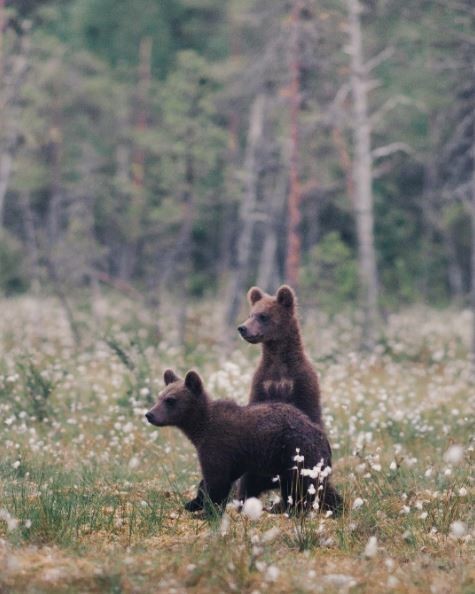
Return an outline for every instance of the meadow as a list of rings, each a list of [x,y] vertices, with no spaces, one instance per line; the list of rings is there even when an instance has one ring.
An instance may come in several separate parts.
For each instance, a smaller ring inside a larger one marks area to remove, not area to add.
[[[137,303],[110,297],[72,305],[79,341],[75,340],[66,313],[53,298],[27,297],[0,301],[0,594],[197,592],[210,593],[309,592],[469,594],[475,592],[473,482],[475,385],[468,356],[470,312],[413,307],[388,316],[377,350],[368,356],[357,351],[357,323],[350,313],[330,317],[307,311],[302,319],[306,345],[320,374],[325,421],[334,452],[333,482],[345,497],[346,509],[340,518],[312,514],[296,518],[263,513],[256,519],[238,513],[231,504],[223,517],[207,519],[184,512],[182,503],[193,494],[200,476],[194,449],[176,429],[156,429],[145,422],[144,413],[162,386],[163,370],[170,366],[182,374],[192,366],[200,371],[212,395],[245,402],[260,348],[224,337],[218,303],[201,303],[189,308],[185,346],[178,346],[174,308],[165,309],[158,320]]]

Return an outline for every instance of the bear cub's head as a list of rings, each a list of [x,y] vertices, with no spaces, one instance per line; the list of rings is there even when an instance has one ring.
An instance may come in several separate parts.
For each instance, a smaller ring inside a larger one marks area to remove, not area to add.
[[[184,380],[180,379],[172,370],[168,369],[164,374],[165,389],[158,396],[157,403],[144,415],[150,423],[158,427],[167,426],[180,426],[187,420],[201,403],[206,403],[206,397],[201,378],[196,371],[189,371],[186,375]]]
[[[278,290],[275,296],[268,295],[257,287],[252,287],[248,292],[247,297],[251,308],[249,318],[242,324],[238,328],[240,335],[247,341],[253,344],[271,342],[279,340],[289,331],[296,331],[289,325],[289,321],[294,317],[296,302],[296,298],[292,289],[288,285],[283,285]]]

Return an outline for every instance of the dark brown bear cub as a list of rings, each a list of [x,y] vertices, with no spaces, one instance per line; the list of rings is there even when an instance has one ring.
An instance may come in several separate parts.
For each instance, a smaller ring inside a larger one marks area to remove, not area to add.
[[[247,295],[251,308],[248,319],[237,329],[245,340],[252,344],[260,343],[262,347],[262,356],[253,377],[249,404],[272,401],[285,402],[293,405],[302,411],[314,422],[322,426],[319,383],[317,375],[305,353],[302,341],[300,327],[297,315],[297,304],[295,294],[289,286],[283,284],[274,296],[267,294],[257,287],[250,288]],[[240,481],[238,492],[239,499],[258,495],[264,491],[272,488],[273,484],[261,477],[246,474]],[[335,510],[341,503],[330,499],[327,503],[329,509]]]
[[[295,294],[290,287],[282,285],[274,296],[268,295],[255,286],[248,291],[248,300],[251,306],[249,318],[237,328],[242,337],[251,344],[262,343],[262,357],[253,377],[249,403],[276,401],[291,403],[305,413],[312,421],[321,424],[320,388],[317,375],[305,353],[302,341],[300,328],[296,310],[297,306]]]
[[[231,401],[223,400],[213,401],[205,391],[200,376],[194,371],[188,372],[183,382],[170,369],[163,374],[166,386],[159,396],[157,403],[146,415],[148,421],[155,426],[175,426],[183,431],[196,447],[203,475],[202,487],[204,500],[221,507],[226,502],[233,483],[245,473],[267,478],[278,476],[282,499],[289,510],[300,510],[318,507],[318,502],[328,498],[323,495],[332,491],[338,497],[330,483],[328,476],[331,465],[331,449],[324,432],[305,415],[290,405],[282,403],[267,403],[250,406],[240,406]]]

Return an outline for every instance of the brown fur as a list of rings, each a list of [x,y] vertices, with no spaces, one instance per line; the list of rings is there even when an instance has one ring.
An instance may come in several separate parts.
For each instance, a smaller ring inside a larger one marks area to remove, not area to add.
[[[146,415],[149,422],[157,426],[175,426],[182,430],[196,447],[203,475],[201,498],[218,505],[225,503],[233,482],[246,473],[268,480],[278,474],[282,499],[288,508],[309,509],[315,495],[307,493],[309,486],[313,483],[316,489],[321,485],[327,501],[330,493],[336,502],[338,498],[327,477],[320,480],[305,476],[296,481],[295,458],[297,447],[304,458],[303,468],[312,468],[321,463],[322,467],[331,466],[331,449],[324,432],[304,414],[292,406],[284,403],[266,403],[244,406],[225,400],[213,401],[206,392],[198,373],[189,371],[183,382],[170,369],[164,375],[166,386],[159,396],[157,403]]]
[[[249,404],[273,401],[285,402],[294,405],[322,428],[320,393],[318,377],[304,351],[297,314],[297,303],[294,291],[284,284],[278,290],[275,296],[268,295],[257,287],[252,287],[247,295],[251,310],[248,318],[238,329],[242,337],[252,344],[262,343],[262,357],[253,376]],[[237,495],[241,499],[257,495],[266,490],[273,488],[273,484],[253,475],[245,475],[240,482]]]
[[[294,292],[290,287],[283,285],[274,296],[268,295],[255,286],[248,291],[248,298],[251,308],[249,317],[238,329],[243,338],[253,344],[262,343],[262,357],[253,377],[249,403],[273,401],[287,402],[294,405],[307,415],[314,422],[322,424],[320,398],[320,389],[317,375],[305,353],[301,337],[300,327],[297,316],[297,304]]]

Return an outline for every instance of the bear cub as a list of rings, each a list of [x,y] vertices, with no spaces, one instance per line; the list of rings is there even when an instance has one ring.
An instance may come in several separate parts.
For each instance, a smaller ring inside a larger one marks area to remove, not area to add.
[[[239,326],[238,330],[244,340],[252,344],[261,344],[262,356],[253,377],[249,401],[250,404],[265,402],[283,402],[293,405],[308,416],[310,420],[323,427],[320,400],[320,391],[318,377],[304,350],[297,312],[297,300],[294,292],[288,285],[282,285],[274,295],[269,295],[257,287],[253,287],[248,291],[247,298],[251,307],[248,319]],[[264,491],[272,489],[274,485],[266,479],[247,473],[240,481],[238,489],[238,499],[257,496]],[[334,503],[330,502],[329,508],[334,510]]]
[[[277,402],[240,406],[233,401],[223,400],[212,400],[207,393],[197,372],[189,371],[183,381],[172,371],[167,370],[164,375],[165,388],[159,395],[157,403],[145,415],[148,421],[155,426],[174,426],[180,429],[196,447],[203,476],[201,488],[207,511],[210,503],[222,507],[228,498],[233,483],[245,473],[267,478],[278,477],[282,500],[287,510],[303,511],[312,508],[317,509],[325,501],[339,502],[339,496],[333,488],[328,477],[331,471],[331,448],[324,432],[303,413],[291,405]]]
[[[248,319],[239,326],[238,330],[243,339],[252,344],[261,344],[262,356],[253,377],[249,402],[253,403],[273,401],[288,402],[302,411],[315,423],[322,424],[319,381],[316,373],[304,350],[297,313],[297,300],[294,292],[288,285],[282,285],[274,296],[265,293],[257,287],[252,287],[248,292],[247,297],[251,308]]]

